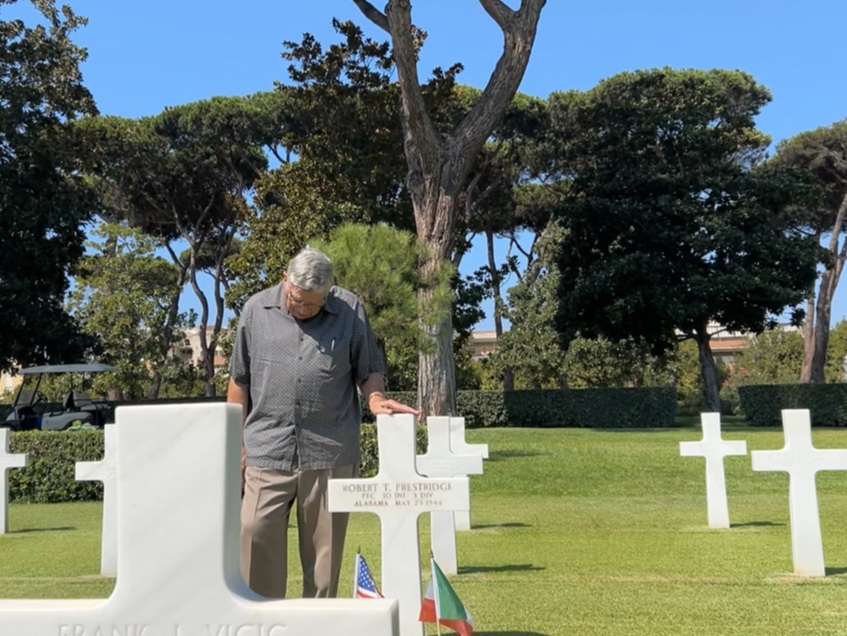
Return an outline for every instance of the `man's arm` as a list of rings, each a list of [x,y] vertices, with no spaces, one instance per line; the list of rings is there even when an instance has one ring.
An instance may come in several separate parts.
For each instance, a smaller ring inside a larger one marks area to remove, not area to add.
[[[386,398],[384,391],[384,382],[382,373],[372,373],[365,380],[358,383],[361,392],[371,412],[375,415],[381,414],[404,413],[414,414],[419,417],[420,411],[394,400]]]
[[[234,379],[230,378],[227,393],[227,403],[240,404],[242,408],[242,428],[248,415],[249,395],[249,389],[248,385],[238,384]],[[246,466],[246,453],[243,441],[243,436],[242,434],[241,457],[241,462],[242,484],[244,483],[244,477]]]

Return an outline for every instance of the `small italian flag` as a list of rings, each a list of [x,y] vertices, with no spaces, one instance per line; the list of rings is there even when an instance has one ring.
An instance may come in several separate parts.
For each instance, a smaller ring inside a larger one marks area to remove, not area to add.
[[[419,621],[439,624],[439,635],[441,625],[448,627],[462,636],[470,636],[473,632],[473,624],[471,616],[462,603],[435,561],[431,557],[431,577],[420,612]]]

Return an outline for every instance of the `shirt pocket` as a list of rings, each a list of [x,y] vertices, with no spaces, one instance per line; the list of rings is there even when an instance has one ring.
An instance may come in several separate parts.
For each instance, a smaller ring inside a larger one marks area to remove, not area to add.
[[[318,345],[318,366],[323,372],[337,374],[349,372],[350,368],[350,344],[348,339],[336,337],[322,339]]]

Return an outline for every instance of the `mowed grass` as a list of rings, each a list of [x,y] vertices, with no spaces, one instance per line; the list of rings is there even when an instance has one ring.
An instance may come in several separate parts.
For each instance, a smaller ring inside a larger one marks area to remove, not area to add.
[[[715,530],[707,527],[704,460],[679,456],[679,442],[700,439],[697,427],[656,430],[527,429],[470,430],[468,441],[490,444],[484,475],[471,477],[473,530],[458,534],[459,574],[450,581],[473,616],[477,635],[642,635],[847,634],[847,472],[821,472],[817,478],[827,577],[808,579],[792,575],[787,476],[781,473],[753,473],[749,456],[725,458],[731,529]],[[107,597],[114,581],[99,577],[100,506],[96,504],[10,505],[10,534],[0,536],[0,598]],[[339,595],[348,597],[352,588],[353,555],[359,545],[380,583],[380,532],[377,518],[369,514],[352,514]],[[726,439],[746,439],[749,451],[783,447],[781,429],[753,429],[730,425],[723,431]],[[847,430],[814,429],[813,441],[818,448],[847,448]],[[291,541],[289,595],[297,596],[301,588],[295,540]],[[420,517],[421,559],[425,585],[428,575],[428,518]]]

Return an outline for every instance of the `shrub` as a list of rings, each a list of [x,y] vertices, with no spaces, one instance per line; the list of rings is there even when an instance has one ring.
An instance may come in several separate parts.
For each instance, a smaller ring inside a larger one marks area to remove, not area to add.
[[[497,391],[458,391],[457,396],[457,412],[465,417],[467,428],[520,426],[527,427],[569,427],[624,428],[667,427],[673,426],[676,413],[676,396],[673,388],[625,388],[516,390],[507,392]],[[414,392],[397,392],[387,394],[392,398],[407,404],[415,404],[417,397]],[[373,415],[366,411],[366,421],[373,421]]]
[[[103,459],[104,447],[102,430],[79,430],[74,432],[38,431],[16,432],[10,435],[10,450],[14,453],[24,453],[29,456],[26,468],[9,471],[9,500],[33,503],[48,503],[95,500],[102,498],[102,483],[90,481],[79,482],[75,480],[75,463],[79,461],[97,461]]]
[[[746,418],[753,426],[781,426],[781,410],[786,409],[810,409],[811,422],[813,426],[847,426],[847,384],[838,384],[791,384],[769,385],[750,385],[742,386],[738,389],[741,406]]]

